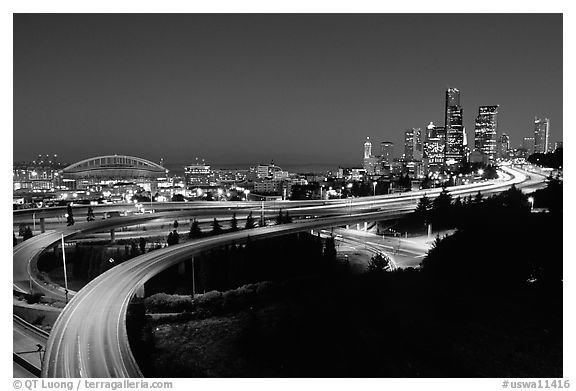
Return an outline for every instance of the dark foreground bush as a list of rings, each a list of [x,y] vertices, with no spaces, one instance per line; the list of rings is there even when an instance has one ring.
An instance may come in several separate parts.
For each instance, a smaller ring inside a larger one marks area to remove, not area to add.
[[[186,311],[192,311],[194,307],[192,298],[190,296],[180,295],[170,295],[163,293],[158,293],[144,299],[144,302],[147,312],[168,313],[176,313]]]

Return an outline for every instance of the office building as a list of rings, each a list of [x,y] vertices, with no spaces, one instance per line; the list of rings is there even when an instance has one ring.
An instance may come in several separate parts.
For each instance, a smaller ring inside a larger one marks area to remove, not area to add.
[[[372,144],[370,141],[369,136],[368,138],[367,136],[366,141],[364,144],[364,159],[369,158],[372,156]]]
[[[381,143],[381,160],[384,165],[389,165],[392,163],[394,156],[394,142],[385,141]]]
[[[419,128],[413,128],[405,131],[404,144],[404,159],[408,161],[412,161],[414,160],[421,161],[423,157],[423,149],[422,130]]]
[[[186,186],[193,186],[210,185],[213,177],[210,165],[206,164],[205,160],[196,159],[194,163],[184,167],[185,177],[185,182]]]
[[[461,164],[464,160],[464,138],[463,115],[463,110],[460,104],[460,91],[455,88],[450,88],[446,90],[445,109],[445,125],[446,135],[445,158],[445,163],[448,165]]]
[[[547,153],[549,150],[549,141],[550,143],[549,134],[549,119],[547,118],[541,119],[535,116],[534,131],[534,153]]]
[[[503,134],[499,137],[498,146],[498,157],[502,159],[506,159],[509,158],[510,144],[510,137],[505,133],[501,133]]]
[[[475,124],[475,142],[474,144],[475,150],[480,152],[486,155],[490,163],[494,162],[497,156],[497,123],[498,105],[492,106],[480,106],[478,115]]]
[[[423,152],[424,172],[426,173],[430,171],[436,171],[441,169],[444,163],[445,147],[445,131],[444,127],[437,127],[432,122],[426,127],[426,137],[424,143]]]

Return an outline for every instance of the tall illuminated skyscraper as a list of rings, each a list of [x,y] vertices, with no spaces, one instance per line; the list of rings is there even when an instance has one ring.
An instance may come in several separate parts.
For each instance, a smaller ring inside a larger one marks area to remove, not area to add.
[[[423,134],[421,128],[413,128],[405,131],[404,144],[404,158],[411,161],[414,160],[422,160],[423,156]]]
[[[376,157],[372,156],[372,144],[369,139],[368,136],[364,145],[364,153],[363,166],[367,174],[371,175],[375,174],[377,170],[378,160]]]
[[[427,126],[426,133],[426,139],[424,143],[423,153],[424,167],[426,172],[440,170],[444,162],[445,148],[445,131],[444,127],[437,127],[432,122]]]
[[[464,148],[463,108],[460,105],[460,91],[456,88],[450,88],[446,90],[445,109],[445,122],[446,136],[445,159],[445,164],[450,165],[459,164],[463,162],[465,157]]]
[[[387,165],[391,164],[393,160],[394,150],[394,142],[385,141],[381,143],[381,155],[382,163],[387,164]]]
[[[488,156],[489,162],[494,162],[497,156],[497,123],[498,105],[493,106],[480,106],[478,115],[475,124],[475,150],[479,151]]]
[[[534,137],[534,153],[547,153],[549,150],[549,119],[547,118],[541,119],[535,116]]]
[[[372,152],[371,151],[372,147],[372,143],[370,141],[368,136],[364,145],[364,159],[369,158],[372,156]]]

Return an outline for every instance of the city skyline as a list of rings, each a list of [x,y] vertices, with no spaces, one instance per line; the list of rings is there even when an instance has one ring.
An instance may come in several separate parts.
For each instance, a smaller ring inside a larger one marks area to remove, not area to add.
[[[499,105],[499,131],[509,134],[513,148],[532,135],[534,116],[550,118],[551,141],[562,141],[562,15],[54,15],[14,15],[14,160],[32,160],[39,153],[57,153],[69,162],[106,154],[130,154],[168,163],[187,163],[197,156],[223,164],[242,164],[275,161],[285,164],[359,165],[362,140],[368,135],[374,142],[393,141],[399,152],[405,129],[424,128],[430,121],[443,126],[444,96],[447,87],[458,87],[469,146],[474,142],[474,123],[478,106]],[[451,44],[458,47],[458,59],[447,58],[443,40],[454,33],[433,27],[458,22],[459,29]],[[535,20],[548,27],[534,32],[521,29]],[[480,34],[476,27],[489,22],[493,28]],[[493,56],[478,56],[489,47]]]

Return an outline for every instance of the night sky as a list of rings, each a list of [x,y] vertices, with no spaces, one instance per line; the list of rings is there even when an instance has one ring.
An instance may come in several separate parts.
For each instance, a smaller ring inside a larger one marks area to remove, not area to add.
[[[344,14],[336,15],[261,14],[219,15],[178,14],[104,15],[28,15],[14,15],[14,160],[32,160],[39,154],[59,154],[67,163],[102,154],[129,154],[157,161],[163,156],[167,164],[191,162],[195,157],[203,157],[213,164],[258,164],[273,160],[280,165],[307,164],[359,165],[362,159],[364,138],[369,135],[375,144],[385,140],[396,142],[396,156],[402,153],[403,130],[412,127],[424,127],[431,121],[443,125],[444,91],[449,86],[459,88],[470,145],[473,141],[474,120],[480,105],[500,104],[499,130],[510,134],[514,148],[524,136],[532,136],[534,116],[549,117],[552,141],[562,140],[562,16],[549,14],[465,15]]]

